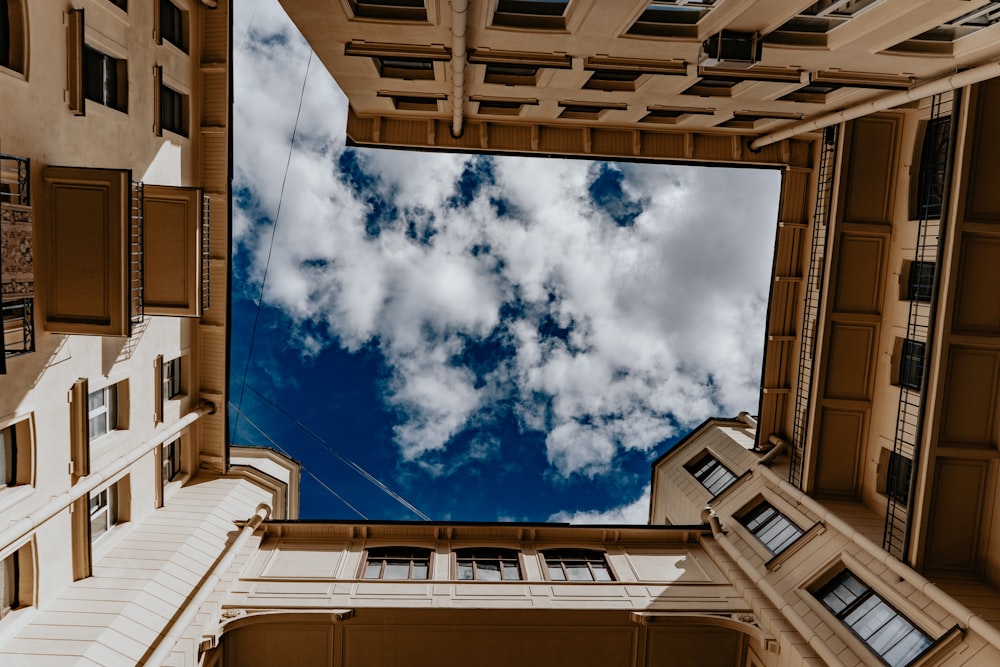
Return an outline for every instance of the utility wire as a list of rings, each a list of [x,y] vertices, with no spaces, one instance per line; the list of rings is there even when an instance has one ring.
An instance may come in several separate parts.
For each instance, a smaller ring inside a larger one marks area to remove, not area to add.
[[[307,65],[302,83],[299,102],[289,148],[277,206],[269,244],[269,248],[253,322],[249,347],[243,373],[242,384],[239,401],[239,407],[242,407],[249,365],[252,355],[268,272],[277,228],[291,159],[293,152],[297,130],[301,114],[308,75],[314,52],[310,49]],[[234,435],[238,429],[241,411],[237,408],[237,419],[233,429]]]
[[[363,519],[368,520],[366,516],[324,482],[303,464],[299,463],[304,471],[320,485]],[[244,414],[244,419],[259,433],[271,443],[276,449],[289,458],[293,458],[288,451],[283,448],[248,417]],[[229,406],[239,414],[241,411],[230,401]]]
[[[366,479],[389,496],[425,521],[432,521],[432,519],[417,508],[398,493],[394,491],[365,469],[340,451],[328,443],[320,436],[288,412],[250,385],[245,383],[244,386],[263,401],[280,413],[300,429],[346,465]]]

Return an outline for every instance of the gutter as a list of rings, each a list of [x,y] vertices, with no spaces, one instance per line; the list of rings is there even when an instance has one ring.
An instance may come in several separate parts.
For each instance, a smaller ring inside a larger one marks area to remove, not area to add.
[[[468,23],[468,0],[452,0],[452,52],[451,57],[453,88],[452,95],[452,124],[451,133],[454,138],[460,138],[464,132],[463,122],[464,104],[464,83],[466,63],[466,42]]]
[[[759,137],[750,143],[750,150],[756,151],[768,145],[805,133],[899,106],[914,101],[953,90],[1000,76],[1000,62],[992,62],[928,82],[907,90],[887,95],[835,112],[819,116],[814,119],[793,124],[783,129]]]

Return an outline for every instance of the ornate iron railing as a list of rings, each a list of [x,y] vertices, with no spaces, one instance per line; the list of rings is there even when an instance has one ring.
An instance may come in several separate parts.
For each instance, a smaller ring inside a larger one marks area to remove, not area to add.
[[[210,208],[211,201],[209,195],[203,195],[202,200],[202,245],[201,249],[202,271],[201,279],[202,283],[202,310],[207,311],[210,307],[210,241],[210,229],[211,225]]]
[[[905,342],[912,348],[920,347],[923,353],[919,378],[908,376],[907,381],[899,381],[900,391],[892,453],[887,476],[887,504],[882,547],[899,560],[904,560],[910,539],[909,509],[913,503],[918,466],[927,380],[937,298],[939,249],[943,232],[952,159],[952,136],[954,129],[951,121],[953,94],[934,96],[922,147],[918,191],[918,228],[915,254],[909,287],[909,308]]]
[[[818,322],[822,306],[822,295],[821,291],[827,251],[828,231],[838,145],[839,125],[825,128],[819,164],[817,193],[813,215],[812,236],[801,329],[799,358],[793,424],[792,445],[790,453],[789,482],[798,488],[802,485],[811,389]]]
[[[130,217],[130,261],[129,266],[130,288],[130,328],[142,323],[144,318],[144,256],[143,233],[144,211],[143,183],[133,180]]]
[[[30,159],[7,154],[0,154],[0,202],[26,206],[30,206]]]

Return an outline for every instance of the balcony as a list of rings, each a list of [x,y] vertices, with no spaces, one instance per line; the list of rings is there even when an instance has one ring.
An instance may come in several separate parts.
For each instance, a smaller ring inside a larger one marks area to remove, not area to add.
[[[207,304],[208,288],[207,233],[209,209],[201,190],[196,188],[155,185],[133,182],[129,170],[52,167],[43,170],[43,223],[39,231],[39,258],[45,277],[44,328],[50,332],[68,334],[127,336],[148,316],[200,317]]]
[[[6,359],[35,351],[35,344],[33,319],[34,305],[34,280],[32,234],[32,210],[30,204],[30,161],[25,158],[0,153],[0,308],[2,327],[0,339],[0,374],[6,373]]]

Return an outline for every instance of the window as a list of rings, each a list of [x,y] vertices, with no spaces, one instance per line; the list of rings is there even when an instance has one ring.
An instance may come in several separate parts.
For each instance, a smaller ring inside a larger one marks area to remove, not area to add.
[[[425,96],[388,95],[391,99],[396,110],[411,111],[424,111],[437,112],[439,109],[438,104],[439,100],[444,98]]]
[[[117,385],[110,386],[88,393],[89,438],[92,441],[117,429],[118,425],[117,408],[118,399]]]
[[[457,576],[458,580],[502,581],[521,580],[517,551],[510,549],[482,548],[456,549]]]
[[[932,640],[852,573],[846,569],[815,594],[821,603],[842,622],[886,664],[892,667],[904,667],[910,664],[930,647]]]
[[[565,29],[565,20],[564,15],[569,3],[568,0],[498,0],[492,25],[536,29]]]
[[[127,12],[127,4],[128,0],[109,0],[110,3],[116,6],[122,10]]]
[[[163,397],[166,399],[172,399],[182,394],[181,373],[181,358],[180,357],[169,360],[163,363],[162,370],[162,385]]]
[[[425,580],[429,578],[430,549],[421,548],[400,547],[369,548],[366,558],[363,575],[363,579],[402,580]]]
[[[732,95],[732,90],[737,84],[741,82],[740,79],[715,77],[704,77],[683,91],[682,94],[688,95],[709,96],[723,96],[727,97]]]
[[[180,474],[181,470],[181,443],[178,438],[169,443],[166,443],[161,446],[161,481],[164,484],[172,480]]]
[[[89,521],[91,542],[95,542],[113,526],[119,523],[118,500],[118,494],[117,483],[99,492],[89,496]]]
[[[160,84],[160,125],[161,129],[170,131],[183,137],[188,137],[188,96],[177,92],[165,85]]]
[[[812,103],[825,103],[827,100],[826,96],[840,89],[841,86],[834,84],[827,84],[811,83],[783,96],[779,99],[783,101],[803,102]]]
[[[0,0],[0,66],[23,74],[25,62],[25,32],[24,28],[25,10],[24,0]]]
[[[127,63],[124,59],[118,59],[98,51],[84,44],[83,51],[83,85],[85,98],[111,108],[127,113],[127,92],[128,88]]]
[[[685,116],[690,114],[699,115],[713,115],[716,109],[696,108],[674,108],[648,107],[648,113],[639,121],[646,123],[673,124],[677,123]]]
[[[159,0],[159,34],[160,40],[169,42],[186,53],[188,48],[187,41],[187,32],[185,28],[187,17],[186,13],[169,0]]]
[[[627,104],[622,103],[618,104],[599,104],[568,102],[559,102],[559,106],[564,107],[558,118],[567,119],[590,120],[598,120],[606,111],[613,110],[627,110]]]
[[[478,113],[482,115],[503,115],[514,116],[519,115],[522,109],[525,104],[536,105],[538,100],[531,100],[487,99],[475,98],[472,100],[478,102]]]
[[[924,220],[940,219],[946,188],[947,165],[949,153],[951,118],[946,116],[927,121],[920,156],[920,165],[916,198],[917,209],[916,216]]]
[[[907,505],[909,499],[910,482],[912,477],[913,461],[909,458],[891,450],[888,457],[884,493],[897,502]]]
[[[919,391],[922,385],[924,367],[925,343],[908,339],[903,339],[901,350],[898,382],[900,386]]]
[[[603,552],[599,551],[579,549],[561,549],[559,550],[550,550],[542,552],[549,579],[555,581],[613,581],[614,579],[608,566]]]
[[[799,115],[785,114],[780,112],[766,113],[737,112],[729,119],[717,125],[719,127],[745,129],[753,129],[771,122],[782,120],[796,120],[802,117]]]
[[[908,275],[906,286],[906,299],[911,301],[930,302],[932,295],[934,285],[935,271],[935,262],[914,261],[909,263]]]
[[[880,0],[820,0],[812,5],[780,27],[779,32],[825,33],[840,25]]]
[[[533,86],[537,85],[537,79],[540,70],[539,66],[515,64],[503,64],[491,63],[486,65],[486,71],[484,79],[485,83],[491,83],[505,85],[524,85]]]
[[[16,552],[0,561],[0,618],[4,617],[11,611],[19,606],[19,553]]]
[[[1000,22],[1000,1],[994,0],[987,4],[954,19],[945,24],[920,34],[889,49],[903,51],[921,51],[920,47],[929,43],[946,43],[953,42],[985,28]]]
[[[427,15],[423,0],[348,0],[355,17],[362,18],[407,21],[427,21]]]
[[[390,57],[376,57],[374,60],[379,71],[380,76],[384,78],[392,78],[408,80],[435,80],[433,59],[425,59]]]
[[[7,486],[14,486],[17,482],[17,446],[16,427],[12,425],[0,429],[0,490]]]
[[[767,502],[762,502],[754,508],[741,519],[741,523],[773,554],[777,555],[782,552],[804,533],[801,529]]]
[[[696,25],[710,10],[717,0],[653,0],[628,30],[628,34],[670,37],[697,37],[697,30]]]
[[[736,475],[724,466],[710,454],[705,454],[693,464],[686,466],[687,470],[714,496],[722,492],[736,481]]]
[[[643,73],[638,71],[614,70],[595,70],[583,88],[589,89],[608,91],[634,91],[636,87],[636,82]]]

